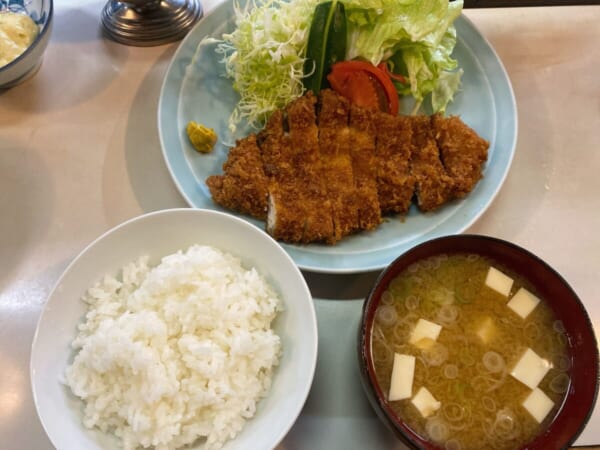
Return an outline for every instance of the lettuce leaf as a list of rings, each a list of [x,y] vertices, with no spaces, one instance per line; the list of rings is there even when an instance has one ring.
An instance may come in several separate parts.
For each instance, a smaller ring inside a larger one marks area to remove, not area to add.
[[[431,105],[433,112],[444,112],[447,105],[459,88],[462,71],[457,70],[458,63],[451,55],[456,43],[456,32],[453,23],[462,11],[462,0],[451,1],[445,0],[343,0],[346,8],[348,24],[348,59],[358,58],[365,59],[376,65],[385,59],[392,63],[395,72],[405,75],[410,84],[398,86],[400,94],[413,96],[416,101],[416,108],[419,108],[427,95],[431,93]]]

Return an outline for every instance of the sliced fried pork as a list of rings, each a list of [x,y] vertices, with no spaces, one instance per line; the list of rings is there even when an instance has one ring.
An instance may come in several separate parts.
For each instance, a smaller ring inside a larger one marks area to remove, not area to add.
[[[293,168],[291,164],[291,158],[286,147],[284,125],[284,110],[278,110],[273,113],[263,129],[258,135],[257,140],[263,162],[263,168],[266,175],[269,179],[275,181],[284,180],[293,175]]]
[[[259,135],[259,143],[263,160],[264,170],[269,179],[268,190],[268,204],[267,231],[276,239],[288,242],[300,242],[304,233],[304,224],[305,208],[300,202],[302,193],[301,182],[297,176],[296,159],[295,150],[289,144],[289,137],[284,128],[284,111],[276,111],[271,117]]]
[[[223,207],[256,217],[263,220],[267,217],[268,179],[263,170],[263,164],[260,151],[256,141],[256,136],[252,134],[247,137],[238,141],[236,146],[230,150],[226,161],[223,165],[224,175],[212,175],[206,181],[214,201]]]
[[[224,175],[208,177],[207,183],[214,201],[227,208],[267,220],[267,231],[278,240],[294,243],[324,242],[332,245],[349,234],[376,228],[381,223],[381,213],[407,213],[413,197],[422,211],[434,210],[453,198],[464,196],[471,191],[482,175],[482,168],[487,158],[488,142],[481,138],[457,117],[445,118],[437,116],[398,117],[353,106],[343,97],[330,90],[322,90],[318,100],[310,93],[292,102],[283,110],[276,111],[259,134],[242,139],[231,150],[223,167]]]
[[[299,242],[319,242],[332,240],[334,235],[331,204],[327,194],[327,188],[325,184],[326,176],[322,169],[315,109],[316,97],[310,93],[293,102],[286,108],[289,133],[287,137],[289,146],[295,159],[294,168],[297,180],[295,184],[299,191],[294,194],[299,198],[296,204],[304,213],[304,226],[302,238]]]
[[[439,207],[451,198],[454,186],[452,178],[447,173],[441,161],[437,144],[432,131],[430,116],[415,116],[410,118],[413,132],[411,164],[411,173],[415,177],[417,204],[422,211],[430,211]]]
[[[379,202],[382,213],[406,213],[410,207],[415,187],[415,177],[410,170],[412,131],[410,119],[403,116],[394,116],[384,113],[378,113],[376,118],[377,136],[376,145],[377,189]]]
[[[487,159],[487,150],[489,146],[489,142],[482,138],[459,118],[455,116],[446,118],[436,114],[432,119],[433,132],[439,149],[442,161],[448,174],[452,177],[454,184],[454,197],[463,197],[471,191],[482,176],[482,168]]]
[[[350,131],[351,153],[353,167],[354,181],[356,192],[354,199],[357,205],[358,213],[359,228],[363,230],[371,230],[377,227],[381,222],[381,211],[378,199],[377,186],[377,175],[375,155],[375,138],[376,128],[374,119],[376,115],[371,111],[351,104],[350,113]]]
[[[349,114],[349,101],[330,90],[322,90],[320,98],[318,120],[320,153],[327,191],[331,204],[331,210],[333,221],[333,236],[329,242],[333,243],[345,236],[355,232],[359,229],[358,216],[358,210],[355,200],[355,193],[353,167],[351,155],[350,130],[348,126]]]
[[[298,188],[291,183],[274,183],[270,186],[268,198],[268,213],[266,229],[275,239],[291,243],[297,243],[301,242],[304,234],[305,216],[305,210],[299,205]]]

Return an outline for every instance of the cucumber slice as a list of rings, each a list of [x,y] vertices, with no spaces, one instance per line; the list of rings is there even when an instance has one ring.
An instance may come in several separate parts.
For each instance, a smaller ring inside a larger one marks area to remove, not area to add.
[[[326,49],[325,60],[323,68],[323,76],[321,82],[321,89],[329,86],[327,79],[327,75],[330,73],[332,64],[345,60],[347,41],[347,27],[344,4],[340,2],[336,5],[332,20],[330,24],[327,40]]]
[[[305,77],[302,83],[307,90],[312,90],[316,95],[326,83],[326,76],[329,72],[331,65],[345,58],[346,48],[346,21],[344,5],[336,0],[317,4],[310,29],[304,66]]]

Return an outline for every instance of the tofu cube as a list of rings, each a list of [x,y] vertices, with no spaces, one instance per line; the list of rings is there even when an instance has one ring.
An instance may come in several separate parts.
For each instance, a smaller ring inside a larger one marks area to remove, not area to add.
[[[389,396],[389,401],[396,401],[412,397],[412,389],[415,365],[415,357],[410,355],[400,354],[395,353],[391,377]]]
[[[540,299],[524,288],[520,288],[506,305],[522,318],[525,319],[535,308],[540,301]]]
[[[422,348],[426,348],[430,346],[435,341],[436,341],[440,333],[442,326],[424,319],[419,319],[416,325],[412,331],[409,341],[412,344]]]
[[[534,388],[522,404],[522,405],[533,417],[538,423],[541,423],[552,409],[555,403],[542,391],[538,388]]]
[[[534,390],[547,373],[551,367],[551,363],[547,360],[542,358],[538,355],[530,348],[528,348],[521,357],[511,372],[512,376],[530,388]]]
[[[481,341],[485,344],[489,343],[496,332],[496,327],[492,318],[487,315],[480,323],[476,331],[477,336],[481,339]]]
[[[496,291],[502,295],[508,297],[513,283],[513,279],[509,277],[499,270],[490,265],[486,278],[485,284],[492,289]]]
[[[437,411],[441,406],[441,402],[437,401],[430,392],[429,390],[424,387],[421,387],[415,396],[411,400],[412,403],[418,410],[425,419]]]

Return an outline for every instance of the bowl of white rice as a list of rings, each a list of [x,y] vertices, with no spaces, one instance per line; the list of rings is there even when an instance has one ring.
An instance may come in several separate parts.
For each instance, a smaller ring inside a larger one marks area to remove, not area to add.
[[[102,235],[83,250],[66,269],[51,292],[39,320],[32,346],[30,374],[35,405],[45,430],[56,449],[120,449],[272,449],[284,438],[300,413],[309,392],[315,371],[317,351],[317,327],[313,301],[301,272],[280,245],[260,229],[236,217],[219,212],[194,209],[175,209],[151,213],[129,220]]]

